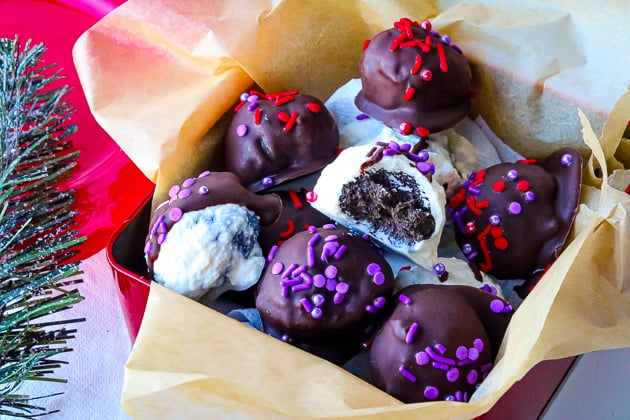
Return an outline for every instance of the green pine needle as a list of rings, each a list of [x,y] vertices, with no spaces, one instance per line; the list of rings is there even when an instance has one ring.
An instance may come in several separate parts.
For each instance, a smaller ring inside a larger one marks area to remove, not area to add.
[[[45,321],[46,316],[69,308],[83,299],[79,292],[71,287],[81,281],[77,256],[79,244],[84,240],[72,227],[76,213],[73,209],[74,191],[62,191],[59,184],[67,178],[75,167],[78,151],[74,150],[70,138],[77,128],[68,122],[75,110],[63,99],[69,88],[58,83],[62,77],[53,65],[43,65],[42,58],[46,48],[41,44],[32,46],[29,40],[23,45],[16,39],[0,38],[0,415],[31,418],[56,412],[38,405],[34,401],[48,396],[19,395],[19,385],[28,380],[66,382],[54,377],[55,371],[65,363],[54,358],[71,350],[67,344],[77,331],[67,329],[67,325],[84,320]]]

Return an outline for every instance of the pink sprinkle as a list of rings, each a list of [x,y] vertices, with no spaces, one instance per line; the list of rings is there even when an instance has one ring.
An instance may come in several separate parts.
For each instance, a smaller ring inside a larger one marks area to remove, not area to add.
[[[177,197],[181,199],[183,199],[189,197],[191,194],[191,190],[189,189],[183,189],[178,193]]]
[[[150,254],[152,250],[152,243],[149,241],[148,240],[145,244],[144,250],[144,254]]]
[[[406,335],[405,342],[410,345],[413,341],[415,334],[417,331],[419,326],[417,322],[413,322],[415,323],[412,323]]]
[[[169,197],[174,198],[176,197],[181,187],[178,185],[173,185],[169,190],[169,194],[168,192]]]
[[[401,365],[398,370],[403,376],[411,382],[414,383],[416,382],[416,379],[414,375],[410,372],[403,366]]]
[[[280,262],[276,262],[272,267],[271,272],[273,275],[277,275],[281,273],[284,267],[284,265]]]
[[[236,129],[236,133],[239,137],[243,137],[247,135],[248,129],[248,127],[244,124],[239,124]]]
[[[162,245],[164,242],[166,238],[166,235],[164,234],[160,234],[159,236],[158,234],[157,241],[158,245]]]
[[[184,188],[188,188],[195,184],[195,179],[193,178],[187,178],[182,184],[182,185]]]
[[[180,220],[183,214],[182,210],[176,206],[169,211],[169,218],[174,222],[176,222]]]
[[[210,175],[211,173],[211,171],[207,170],[198,175],[198,178],[202,178]]]

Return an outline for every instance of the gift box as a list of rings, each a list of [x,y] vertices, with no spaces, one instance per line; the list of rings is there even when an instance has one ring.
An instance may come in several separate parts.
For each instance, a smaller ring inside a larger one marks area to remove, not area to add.
[[[171,1],[154,2],[130,0],[84,34],[75,45],[74,56],[84,90],[96,119],[157,187],[113,237],[107,252],[119,285],[122,304],[135,345],[127,363],[123,405],[131,417],[234,415],[261,418],[381,418],[385,417],[472,418],[510,404],[539,414],[577,354],[630,345],[630,301],[627,295],[628,208],[628,143],[623,137],[630,108],[623,58],[612,62],[603,35],[592,27],[600,23],[623,29],[623,18],[603,10],[594,13],[580,1],[521,5],[517,2],[370,2],[309,2],[281,1],[263,5],[237,2]],[[476,87],[473,117],[481,117],[503,141],[525,156],[539,157],[562,144],[579,148],[586,156],[580,209],[567,247],[513,316],[495,367],[468,403],[446,402],[403,404],[342,369],[263,334],[143,278],[143,246],[151,210],[172,184],[207,169],[221,169],[221,140],[227,113],[240,93],[256,83],[268,92],[293,88],[325,98],[357,73],[362,42],[404,15],[419,21],[429,17],[440,32],[449,33],[471,60]],[[541,404],[531,402],[531,389],[539,390]],[[594,77],[603,71],[607,74],[604,84]]]

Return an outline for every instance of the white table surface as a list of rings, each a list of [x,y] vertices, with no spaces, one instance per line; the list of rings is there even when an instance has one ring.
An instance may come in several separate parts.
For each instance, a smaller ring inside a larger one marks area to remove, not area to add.
[[[77,337],[70,342],[75,351],[62,356],[69,362],[58,371],[58,376],[68,380],[67,384],[26,383],[20,391],[32,396],[60,392],[65,393],[40,401],[43,406],[61,411],[49,418],[56,419],[101,419],[122,420],[130,418],[121,407],[120,400],[123,383],[124,365],[131,349],[131,343],[126,331],[122,312],[117,300],[116,286],[103,250],[86,260],[82,266],[85,271],[84,282],[79,288],[85,300],[73,309],[54,316],[63,318],[84,317],[88,319],[83,323],[74,325],[78,330]],[[582,356],[574,366],[570,375],[543,416],[543,420],[617,419],[630,419],[630,398],[626,395],[630,385],[630,348],[597,352]]]

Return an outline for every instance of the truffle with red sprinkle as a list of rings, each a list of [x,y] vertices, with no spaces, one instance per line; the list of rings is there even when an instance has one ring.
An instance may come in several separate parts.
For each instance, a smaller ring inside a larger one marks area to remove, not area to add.
[[[256,192],[317,171],[333,160],[336,156],[339,145],[339,134],[336,122],[323,103],[315,97],[300,93],[296,90],[273,93],[268,93],[252,90],[242,94],[234,116],[225,135],[225,160],[226,170],[237,175],[243,185],[252,191]]]
[[[378,34],[368,43],[364,44],[364,51],[361,58],[360,65],[362,88],[355,100],[356,106],[363,112],[405,135],[413,133],[425,138],[431,133],[450,128],[467,115],[471,107],[470,97],[472,75],[468,60],[457,46],[452,43],[450,37],[440,34],[433,30],[429,21],[419,23],[405,17],[394,23],[394,27]]]
[[[511,306],[504,300],[481,289],[468,286],[413,285],[405,288],[398,293],[397,305],[391,315],[374,337],[370,352],[370,363],[374,384],[396,398],[406,403],[445,400],[466,402],[491,370],[513,311]]]
[[[258,285],[256,304],[261,316],[265,332],[334,363],[342,364],[360,351],[363,343],[374,331],[376,323],[393,294],[394,280],[393,272],[387,261],[370,241],[334,224],[328,224],[318,228],[312,227],[291,237],[279,248],[269,263]]]
[[[473,173],[457,194],[449,200],[449,212],[454,221],[456,239],[465,256],[483,271],[500,279],[523,279],[532,280],[540,276],[544,271],[559,255],[565,243],[576,214],[580,195],[582,167],[582,158],[578,151],[570,148],[563,148],[556,151],[540,162],[530,159],[512,163],[502,163]]]

